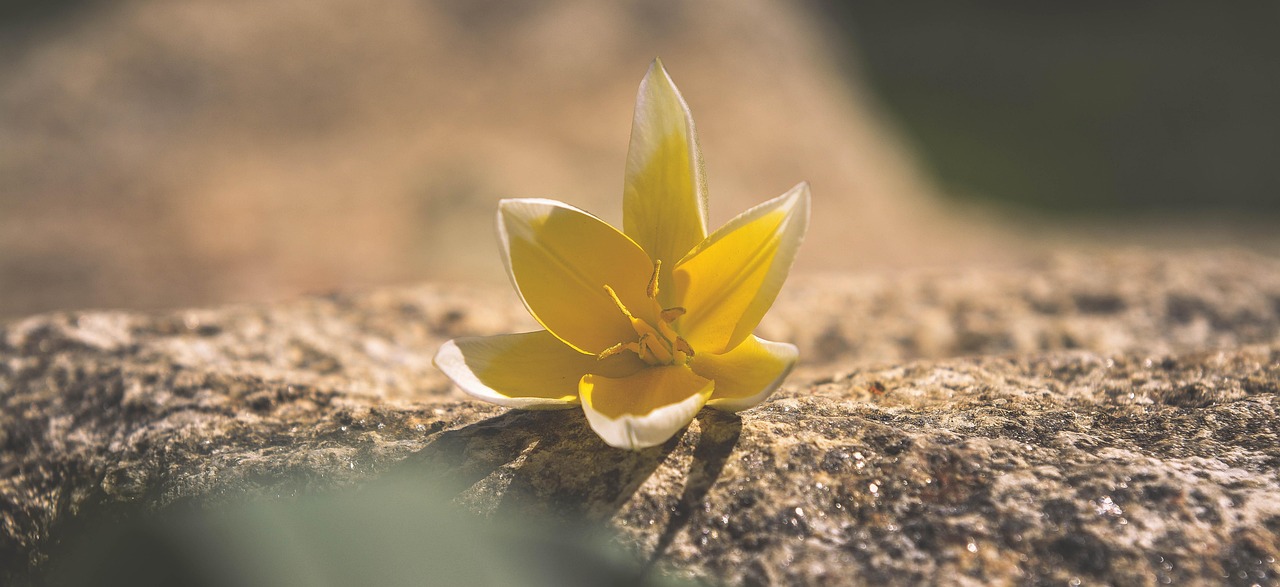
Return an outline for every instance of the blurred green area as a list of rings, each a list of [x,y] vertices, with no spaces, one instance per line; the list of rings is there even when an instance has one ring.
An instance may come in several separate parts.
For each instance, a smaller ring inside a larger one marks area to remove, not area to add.
[[[1104,214],[1154,212],[1192,215],[1203,212],[1280,214],[1280,34],[1280,4],[1273,2],[1209,3],[1185,0],[1159,2],[955,3],[938,0],[851,2],[815,0],[845,43],[852,64],[867,78],[882,108],[892,117],[926,167],[949,193],[1054,213]]]
[[[365,489],[207,508],[191,504],[148,514],[87,516],[66,532],[46,566],[45,577],[32,583],[72,587],[145,586],[253,587],[379,585],[581,587],[609,585],[644,587],[694,587],[698,583],[673,577],[644,565],[617,546],[609,533],[597,528],[505,513],[487,519],[458,509],[446,495],[426,487],[384,482]]]

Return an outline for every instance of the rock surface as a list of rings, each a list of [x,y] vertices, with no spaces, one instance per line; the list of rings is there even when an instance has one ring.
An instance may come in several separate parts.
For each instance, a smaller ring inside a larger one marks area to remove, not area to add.
[[[532,327],[511,293],[435,286],[328,296],[281,304],[148,315],[106,312],[48,314],[8,323],[0,334],[0,583],[36,582],[87,516],[124,518],[191,505],[207,507],[359,487],[394,476],[447,481],[454,501],[489,518],[521,514],[602,523],[639,560],[680,576],[727,583],[897,584],[1104,583],[1274,583],[1280,539],[1280,261],[1237,252],[1173,255],[1136,252],[1112,257],[1060,257],[1015,271],[914,273],[891,277],[808,277],[789,284],[761,334],[798,342],[805,363],[770,401],[736,416],[707,411],[667,445],[635,454],[609,449],[592,434],[579,412],[510,412],[466,399],[429,365],[437,345],[452,336]]]

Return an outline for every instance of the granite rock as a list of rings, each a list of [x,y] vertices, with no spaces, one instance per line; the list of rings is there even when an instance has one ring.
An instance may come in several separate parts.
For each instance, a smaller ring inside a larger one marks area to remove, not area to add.
[[[686,432],[660,447],[636,453],[613,450],[594,437],[579,412],[511,412],[467,399],[430,366],[430,356],[447,337],[534,327],[509,292],[438,286],[331,295],[278,304],[154,314],[107,312],[53,313],[10,322],[0,332],[0,581],[37,583],[88,519],[128,520],[189,507],[208,509],[361,489],[391,478],[418,484],[489,520],[517,517],[597,524],[646,569],[704,581],[737,584],[1274,583],[1280,535],[1280,261],[1242,253],[1163,254],[1135,252],[1116,256],[1062,256],[1017,270],[914,273],[892,276],[809,276],[790,283],[761,332],[799,343],[805,363],[768,402],[735,416],[704,410]]]

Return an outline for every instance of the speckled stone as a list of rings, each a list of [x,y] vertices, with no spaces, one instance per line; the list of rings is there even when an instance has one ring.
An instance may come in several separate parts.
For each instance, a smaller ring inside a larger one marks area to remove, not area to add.
[[[1018,270],[808,277],[790,283],[761,334],[799,342],[805,363],[770,401],[736,416],[705,410],[685,432],[663,446],[634,454],[608,448],[591,433],[579,412],[511,412],[466,399],[429,365],[434,350],[449,336],[532,328],[512,293],[436,286],[329,296],[273,305],[144,315],[110,312],[56,313],[10,322],[0,334],[0,583],[22,583],[57,560],[58,548],[87,516],[131,517],[193,503],[205,507],[360,487],[380,479],[405,478],[450,489],[456,503],[485,517],[540,516],[603,524],[638,560],[677,575],[733,584],[1098,584],[1274,583],[1280,540],[1280,262],[1243,253],[1133,254],[1104,257],[1064,256]]]

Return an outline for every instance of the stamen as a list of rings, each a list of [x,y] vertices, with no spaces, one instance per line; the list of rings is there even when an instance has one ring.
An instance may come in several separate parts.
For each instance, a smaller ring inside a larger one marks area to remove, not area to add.
[[[687,310],[683,307],[673,307],[661,311],[660,318],[663,322],[671,323],[685,314]]]
[[[661,334],[665,341],[667,341],[667,347],[672,347],[670,342],[679,336],[667,321],[659,321],[657,325],[657,329]]]
[[[658,320],[652,322],[648,319],[640,319],[633,315],[610,285],[603,286],[613,302],[629,321],[638,336],[638,340],[627,342],[620,342],[604,350],[597,355],[597,360],[603,360],[626,351],[633,352],[642,360],[651,365],[684,365],[693,357],[694,352],[689,343],[679,336],[671,324],[686,313],[686,309],[680,306],[662,309],[656,300],[659,290],[659,277],[661,265],[661,260],[655,262],[654,269],[646,289],[646,295],[652,300],[645,309],[655,313]]]
[[[616,344],[597,355],[597,360],[603,360],[626,351],[632,352],[643,358],[645,349],[640,342],[634,341]]]
[[[691,358],[695,353],[687,341],[681,337],[676,337],[674,344],[674,348]]]
[[[627,318],[634,320],[635,318],[622,302],[612,287],[606,284],[604,287],[607,292],[611,297],[616,306],[618,307]]]
[[[606,349],[597,355],[597,360],[602,360],[621,353],[626,350],[627,343],[618,343]]]
[[[660,259],[655,262],[653,272],[646,288],[646,296],[651,299],[656,299],[659,291],[659,274],[662,263]]]
[[[653,336],[647,333],[640,337],[640,344],[649,354],[654,360],[654,364],[668,364],[672,362],[673,355],[666,340],[661,337]]]

